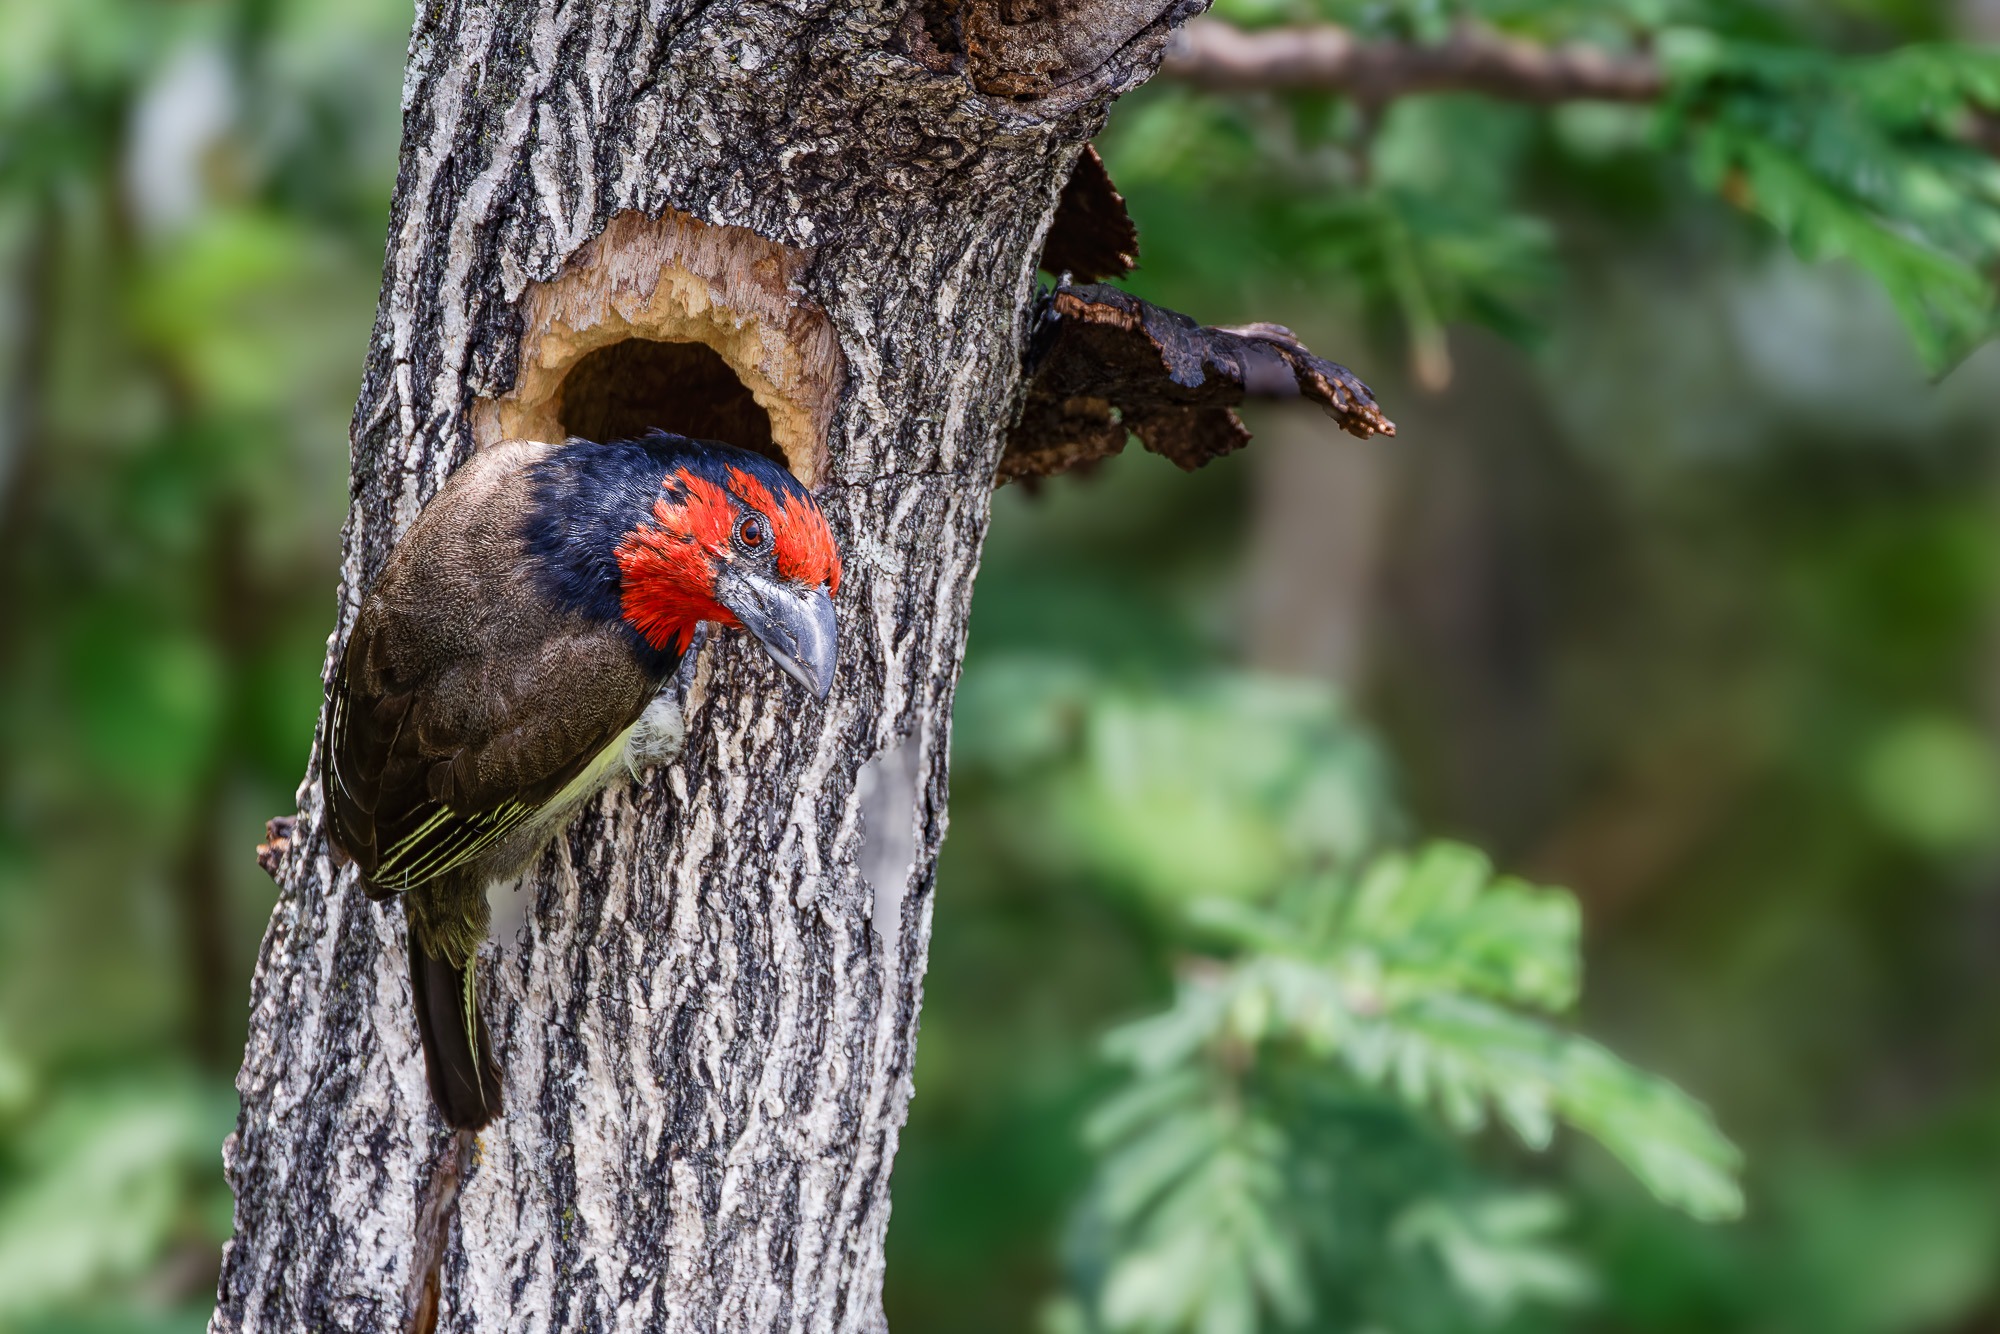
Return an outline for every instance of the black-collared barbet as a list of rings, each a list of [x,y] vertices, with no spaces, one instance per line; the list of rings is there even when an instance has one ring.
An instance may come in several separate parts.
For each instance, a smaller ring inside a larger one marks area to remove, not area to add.
[[[372,897],[405,896],[412,991],[430,1088],[445,1122],[478,1129],[501,1111],[501,1079],[475,993],[474,960],[490,926],[487,885],[517,876],[561,829],[569,815],[631,761],[630,747],[660,729],[649,710],[703,622],[743,630],[818,700],[827,696],[835,665],[840,558],[827,522],[807,488],[772,459],[733,446],[661,433],[614,443],[508,441],[478,452],[455,471],[403,536],[365,598],[332,680],[319,761],[330,836]]]

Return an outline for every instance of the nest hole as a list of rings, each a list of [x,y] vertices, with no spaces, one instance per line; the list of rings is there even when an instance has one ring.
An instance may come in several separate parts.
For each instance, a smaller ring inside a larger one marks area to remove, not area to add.
[[[770,416],[735,372],[716,351],[703,343],[629,338],[595,350],[581,358],[562,381],[558,411],[563,434],[599,441],[634,438],[656,428],[695,438],[715,440],[758,452],[789,468],[789,461],[774,441]]]

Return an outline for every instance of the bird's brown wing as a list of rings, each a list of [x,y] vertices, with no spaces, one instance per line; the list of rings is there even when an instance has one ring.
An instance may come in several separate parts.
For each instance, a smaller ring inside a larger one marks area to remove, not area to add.
[[[548,606],[521,564],[518,516],[526,494],[522,469],[537,456],[524,450],[494,458],[482,453],[455,474],[405,537],[365,602],[336,672],[322,745],[322,776],[334,842],[357,863],[371,889],[385,894],[416,887],[493,849],[558,794],[639,716],[657,686],[618,630]]]
[[[556,796],[638,717],[650,696],[651,686],[613,635],[594,629],[509,648],[534,653],[532,665],[524,672],[512,657],[451,662],[412,681],[387,688],[378,646],[397,633],[379,620],[357,628],[336,683],[323,761],[333,834],[373,887],[390,893],[415,887],[487,853]]]

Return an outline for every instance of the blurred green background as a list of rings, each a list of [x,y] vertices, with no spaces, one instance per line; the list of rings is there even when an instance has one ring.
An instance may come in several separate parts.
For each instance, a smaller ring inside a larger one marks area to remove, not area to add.
[[[1370,380],[1402,433],[1361,444],[1291,407],[1253,413],[1254,446],[1191,477],[1135,449],[1091,475],[998,495],[955,729],[954,785],[911,1118],[896,1168],[887,1309],[909,1331],[1593,1330],[1971,1334],[2000,1328],[2000,359],[1989,349],[2000,181],[1966,108],[2000,105],[1999,10],[1930,0],[1223,3],[1236,23],[1331,20],[1380,37],[1436,42],[1465,14],[1529,35],[1656,51],[1671,76],[1660,105],[1527,108],[1435,95],[1372,110],[1318,95],[1203,96],[1163,82],[1125,100],[1100,142],[1142,231],[1138,292],[1214,323],[1277,319]],[[0,1332],[198,1330],[230,1209],[219,1168],[253,957],[273,891],[250,857],[266,817],[290,811],[315,718],[345,493],[345,435],[378,283],[409,10],[393,0],[0,0]]]

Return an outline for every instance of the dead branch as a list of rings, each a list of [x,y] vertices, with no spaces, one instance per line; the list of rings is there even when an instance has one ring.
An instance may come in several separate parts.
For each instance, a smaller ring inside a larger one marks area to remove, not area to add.
[[[1348,369],[1313,355],[1290,331],[1273,323],[1213,328],[1109,286],[1063,284],[1043,298],[1030,353],[1031,378],[1021,417],[1010,432],[997,481],[1054,475],[1121,451],[1129,431],[1148,448],[1190,471],[1249,442],[1250,436],[1233,409],[1248,398],[1307,398],[1317,403],[1344,430],[1360,438],[1396,432],[1365,385]]]

